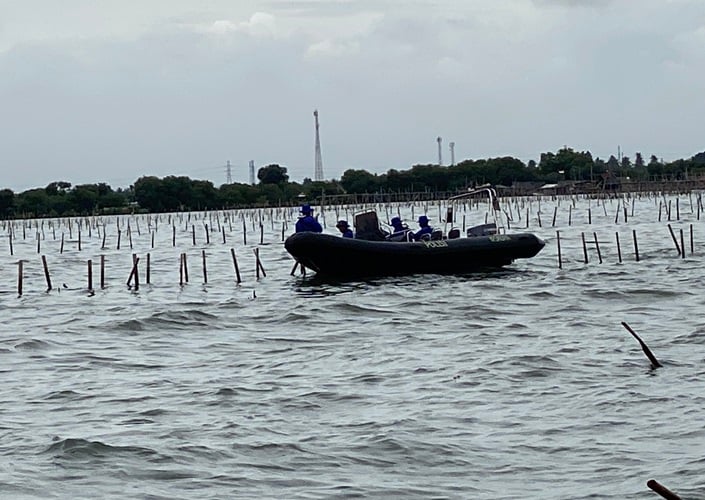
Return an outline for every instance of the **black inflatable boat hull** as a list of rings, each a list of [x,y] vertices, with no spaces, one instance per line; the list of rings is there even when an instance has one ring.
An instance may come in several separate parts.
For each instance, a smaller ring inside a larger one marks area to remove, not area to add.
[[[291,235],[285,242],[285,248],[298,262],[322,275],[329,276],[373,276],[400,275],[421,273],[460,274],[479,269],[505,266],[517,259],[534,257],[544,247],[544,242],[533,234],[527,233],[483,236],[433,241],[407,242],[370,241],[310,232],[301,232]]]

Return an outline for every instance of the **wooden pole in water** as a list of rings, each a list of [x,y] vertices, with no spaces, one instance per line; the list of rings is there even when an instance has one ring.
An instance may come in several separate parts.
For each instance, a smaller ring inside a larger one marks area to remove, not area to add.
[[[116,245],[117,250],[120,250],[121,235],[121,231],[119,228],[117,231],[118,236],[117,241],[117,247]]]
[[[560,242],[560,231],[556,231],[557,241],[558,261],[558,265],[559,269],[562,269],[562,258]],[[293,274],[293,269],[292,271],[292,276]]]
[[[247,231],[246,226],[246,222],[243,218],[243,243],[246,247],[247,242],[246,233]]]
[[[102,242],[101,246],[101,250],[105,249],[105,245],[107,232],[106,231],[104,227],[103,234]]]
[[[640,261],[638,247],[636,230],[633,230],[633,238],[635,254],[635,258],[638,263]]]
[[[668,228],[673,241],[676,248],[680,256],[681,252],[681,249],[679,245],[676,237],[672,228],[670,224],[668,224]]]
[[[231,248],[231,254],[233,262],[236,275],[236,283],[239,284],[241,283],[241,278],[239,269],[234,248]]]
[[[689,229],[690,235],[690,244],[691,256],[694,252],[694,245],[693,224],[690,224]]]
[[[42,255],[42,260],[45,278],[45,279],[47,283],[47,292],[51,291],[52,290],[52,286],[49,272],[47,263],[46,256]]]
[[[81,230],[79,225],[78,232],[78,251],[80,251],[82,250],[81,239]]]
[[[656,481],[657,480],[651,479],[646,483],[649,488],[663,498],[667,500],[681,500],[681,497]]]
[[[598,260],[601,265],[603,263],[599,246],[599,244],[596,232],[593,232],[594,240],[598,256]]]
[[[133,269],[134,279],[134,290],[137,291],[139,290],[139,281],[138,268],[138,264],[140,259],[135,254],[134,259]]]
[[[256,259],[256,279],[259,280],[260,276],[260,270],[259,261],[258,248],[254,248],[253,251],[255,255]]]
[[[12,226],[10,226],[8,237],[9,237],[9,243],[10,255],[12,256],[14,255],[13,244],[13,235]]]
[[[569,208],[569,212],[568,225],[571,226],[572,222],[572,205],[570,205]]]
[[[179,263],[179,283],[182,288],[184,284],[183,275],[183,254],[184,253],[180,254]]]
[[[684,232],[682,228],[680,228],[680,246],[682,250],[681,253],[681,258],[684,259],[685,257],[685,253],[684,236]]]
[[[93,265],[92,260],[89,259],[87,262],[87,269],[88,287],[88,291],[91,292],[93,291]]]
[[[187,262],[187,255],[185,252],[182,254],[183,260],[183,265],[185,282],[188,283],[189,281],[188,269]]]
[[[678,221],[680,220],[679,205],[679,198],[676,198],[676,220]]]
[[[101,289],[105,289],[105,256],[101,254],[100,263],[100,277]]]
[[[37,246],[37,253],[40,254],[41,252],[41,235],[38,231],[36,234]]]
[[[618,253],[618,262],[621,263],[622,263],[622,257],[620,243],[619,236],[619,232],[617,232],[615,233],[616,237],[616,242]]]
[[[196,243],[195,230],[195,225],[192,225],[192,243],[195,247]]]
[[[226,244],[226,236],[225,227],[223,226],[221,227],[222,231],[222,243],[225,244]]]
[[[146,271],[146,284],[150,284],[151,282],[151,254],[147,252]],[[152,235],[154,234],[153,232]]]
[[[172,246],[175,247],[176,245],[176,229],[175,225],[172,225]]]
[[[591,224],[592,221],[591,216],[591,208],[588,208],[588,224]]]
[[[207,275],[206,257],[206,253],[205,250],[202,250],[202,260],[203,274],[204,284],[208,284]]]
[[[629,333],[637,339],[640,344],[643,351],[652,364],[652,368],[656,369],[657,368],[662,366],[653,354],[647,345],[626,322],[621,322],[622,326],[629,331]]]
[[[583,249],[584,257],[584,263],[587,264],[588,264],[588,255],[586,245],[585,236],[584,232],[581,232],[581,236]]]
[[[206,244],[210,244],[210,242],[209,229],[208,224],[204,224],[205,230],[206,240]]]
[[[60,254],[63,254],[64,244],[64,234],[62,230],[61,240],[60,249]]]
[[[23,261],[19,259],[18,264],[18,296],[22,296],[23,290]]]
[[[555,227],[556,218],[557,214],[557,212],[558,206],[554,207],[554,211],[552,221],[552,227]]]

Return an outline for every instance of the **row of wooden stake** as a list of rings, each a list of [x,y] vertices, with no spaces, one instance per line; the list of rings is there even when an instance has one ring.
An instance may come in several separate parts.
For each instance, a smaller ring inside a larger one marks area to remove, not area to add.
[[[130,289],[138,291],[140,287],[140,278],[138,265],[141,259],[134,253],[131,270],[126,284]],[[180,253],[180,285],[184,286],[189,281],[187,261],[187,253]],[[41,259],[47,287],[46,293],[52,291],[53,287],[46,256],[42,254]],[[256,263],[256,280],[267,275],[260,258],[259,248],[254,248]],[[24,267],[24,261],[20,260],[18,264],[18,274],[17,291],[19,296],[23,295]],[[93,261],[89,259],[87,263],[87,289],[91,295],[94,291],[93,282]],[[234,248],[230,248],[230,252],[233,262],[237,285],[242,282],[240,270]],[[105,255],[100,255],[100,288],[105,289]],[[146,284],[151,284],[151,253],[146,253]],[[204,284],[208,282],[206,252],[202,249],[202,260],[203,280]]]
[[[678,254],[680,258],[685,258],[686,250],[684,239],[684,232],[682,228],[680,230],[680,244],[670,224],[668,224],[668,228]],[[558,267],[562,270],[562,259],[560,231],[556,231],[557,250],[558,258]],[[584,259],[584,263],[588,264],[589,260],[585,233],[581,231],[581,236]],[[635,259],[638,263],[640,260],[638,243],[636,230],[632,230]],[[603,264],[597,233],[593,231],[593,239],[598,258],[599,263]],[[619,236],[619,232],[615,232],[615,236],[619,263],[622,263],[622,254]],[[690,250],[691,256],[694,252],[694,248],[693,225],[690,223],[689,230]]]

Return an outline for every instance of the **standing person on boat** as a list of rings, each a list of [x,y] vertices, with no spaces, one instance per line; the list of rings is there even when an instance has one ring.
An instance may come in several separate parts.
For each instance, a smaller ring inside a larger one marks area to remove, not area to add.
[[[434,229],[429,225],[429,218],[425,215],[421,215],[418,220],[418,225],[419,223],[420,228],[414,235],[414,240],[419,241],[423,238],[423,236],[427,234],[430,236]]]
[[[352,238],[354,237],[353,232],[349,226],[348,222],[345,220],[339,220],[336,225],[336,226],[342,234],[342,237],[347,238]]]
[[[322,233],[322,227],[318,221],[313,216],[313,211],[310,205],[303,205],[300,212],[302,216],[297,220],[295,227],[295,232],[311,232]]]

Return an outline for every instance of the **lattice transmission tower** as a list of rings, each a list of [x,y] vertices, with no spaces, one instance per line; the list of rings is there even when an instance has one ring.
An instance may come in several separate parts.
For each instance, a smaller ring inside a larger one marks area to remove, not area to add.
[[[318,111],[314,109],[315,127],[315,166],[314,181],[323,181],[323,165],[321,151],[320,139],[319,130]]]

